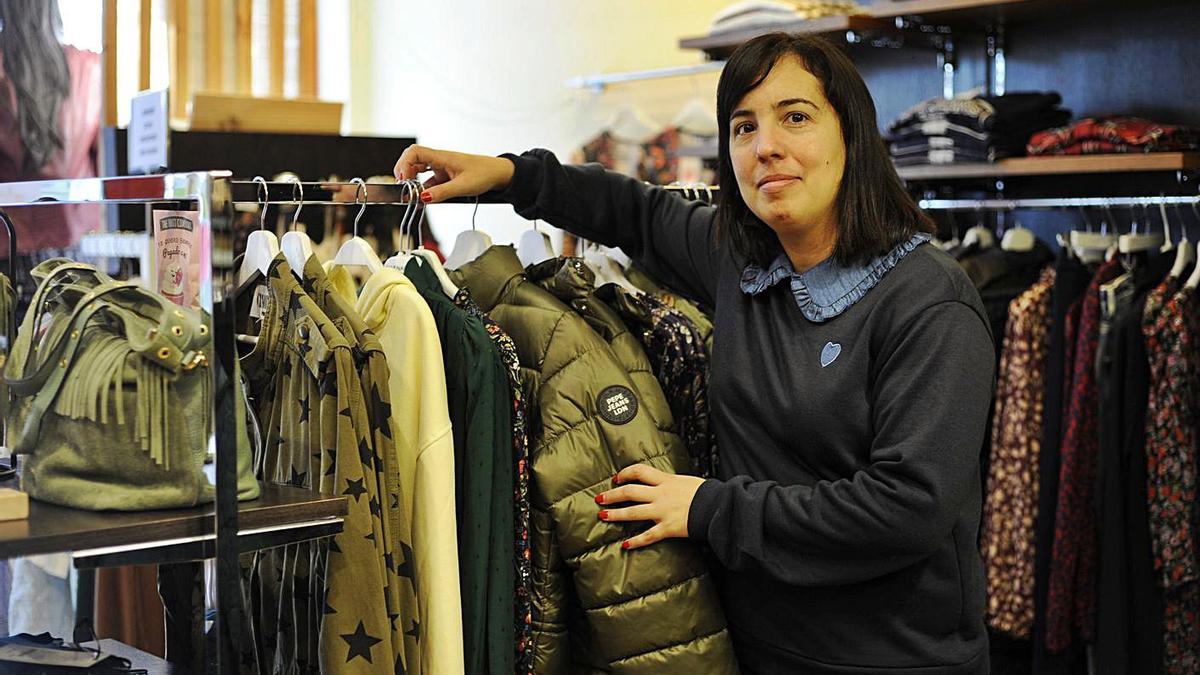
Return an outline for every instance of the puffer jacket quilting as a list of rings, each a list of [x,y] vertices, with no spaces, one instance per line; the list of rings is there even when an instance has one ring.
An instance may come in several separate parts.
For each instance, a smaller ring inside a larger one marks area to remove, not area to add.
[[[588,671],[631,673],[737,673],[737,668],[719,600],[700,551],[689,541],[674,538],[636,551],[623,551],[619,544],[645,526],[599,521],[594,496],[612,487],[612,475],[626,466],[642,462],[668,472],[682,471],[688,464],[680,443],[668,445],[637,394],[638,389],[608,344],[561,301],[529,280],[511,247],[496,246],[452,274],[456,282],[467,286],[483,308],[515,341],[530,396],[531,492],[534,568],[534,670],[545,674]]]

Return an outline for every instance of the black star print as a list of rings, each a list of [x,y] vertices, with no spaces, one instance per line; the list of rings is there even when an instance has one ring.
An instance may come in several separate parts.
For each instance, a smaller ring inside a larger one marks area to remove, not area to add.
[[[296,471],[295,467],[291,467],[291,478],[289,482],[292,485],[296,487],[305,487],[305,482],[307,478],[307,472],[300,473]]]
[[[317,280],[313,277],[307,274],[304,277],[301,281],[301,286],[305,293],[314,297],[317,295],[316,282]]]
[[[395,614],[389,613],[388,617],[391,624],[392,630],[395,630],[395,622],[400,616],[399,612]]]
[[[282,445],[286,443],[286,440],[280,435],[273,440],[277,448]]]
[[[306,393],[305,398],[300,400],[300,412],[299,423],[309,422],[311,409],[311,402]]]
[[[319,386],[319,394],[322,396],[332,396],[337,394],[337,385],[336,372],[331,370],[326,373]]]
[[[400,542],[401,553],[404,559],[397,568],[397,574],[402,577],[412,580],[413,576],[413,568],[411,562],[413,553],[412,548],[403,542]]]
[[[412,637],[419,642],[419,622],[414,619],[411,629],[404,634],[407,636]]]
[[[372,532],[364,537],[364,539],[374,542],[378,541],[377,540],[376,535],[374,531],[372,531]]]
[[[301,301],[301,294],[293,290],[290,294],[288,306],[288,312],[293,313],[298,311],[302,308]]]
[[[394,675],[407,675],[406,670],[403,663],[403,656],[398,654],[395,664]]]
[[[281,277],[280,271],[279,269],[281,262],[277,260],[270,265],[268,272],[268,277],[275,279],[280,279]]]
[[[386,567],[389,571],[393,569],[395,565],[394,560],[394,556],[392,552],[388,552],[383,555],[383,559]]]
[[[369,509],[372,515],[376,517],[381,517],[381,505],[376,497],[372,497],[369,502]]]
[[[372,662],[371,650],[375,644],[382,642],[382,640],[370,635],[365,631],[363,623],[361,619],[355,632],[350,634],[341,634],[340,636],[348,645],[348,650],[346,661],[348,664],[353,658],[361,656],[369,663]]]
[[[373,459],[373,465],[376,472],[381,472],[384,470],[383,457],[377,453],[373,453],[372,457]]]
[[[380,433],[388,439],[393,439],[390,427],[391,411],[391,405],[383,402],[377,384],[373,384],[371,394],[371,404],[376,412],[376,424]]]
[[[342,494],[352,496],[356,502],[358,501],[360,496],[367,493],[367,490],[364,485],[364,479],[354,480],[346,479],[347,487]]]
[[[324,452],[329,454],[328,467],[324,474],[326,476],[335,475],[336,467],[336,450],[332,449],[326,449]]]
[[[365,438],[360,441],[358,449],[360,457],[360,462],[367,467],[373,466],[373,461],[374,455],[366,439]]]
[[[399,509],[399,497],[395,494],[391,494],[391,509]]]
[[[340,416],[344,416],[350,419],[353,419],[352,410],[348,407],[339,411],[338,414]]]

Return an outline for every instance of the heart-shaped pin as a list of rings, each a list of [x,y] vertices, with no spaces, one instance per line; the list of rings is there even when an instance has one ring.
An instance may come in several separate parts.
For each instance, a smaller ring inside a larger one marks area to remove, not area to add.
[[[822,368],[826,367],[836,360],[842,351],[842,347],[839,343],[827,342],[821,353],[821,364]]]

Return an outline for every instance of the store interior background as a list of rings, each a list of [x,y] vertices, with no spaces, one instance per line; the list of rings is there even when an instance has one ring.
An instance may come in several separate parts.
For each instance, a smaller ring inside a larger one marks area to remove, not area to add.
[[[679,48],[679,38],[706,34],[713,14],[729,4],[729,0],[565,2],[558,0],[462,0],[422,3],[393,0],[316,0],[317,97],[345,103],[341,132],[348,135],[414,137],[423,145],[492,154],[545,146],[566,158],[622,111],[633,111],[664,129],[689,101],[697,100],[715,111],[716,72],[619,84],[600,91],[568,86],[568,80],[581,76],[703,63],[703,53]],[[1147,3],[1075,2],[1081,11],[1007,26],[1006,79],[1008,91],[1056,90],[1077,119],[1091,115],[1134,114],[1169,123],[1200,124],[1200,80],[1193,69],[1200,59],[1200,15],[1193,0],[1156,0]],[[932,50],[854,48],[850,50],[875,97],[881,128],[909,106],[941,93],[943,81]],[[130,99],[138,89],[139,15],[143,0],[61,0],[66,41],[98,51],[101,47],[104,5],[117,7],[117,123],[127,125]],[[235,0],[149,0],[152,13],[150,87],[166,87],[170,82],[168,13],[186,7],[191,42],[190,77],[196,91],[205,89],[205,2],[224,3],[225,35],[234,35]],[[268,95],[268,12],[281,5],[286,13],[283,96],[298,95],[298,17],[301,0],[253,0],[253,94]],[[981,33],[957,36],[959,57],[955,93],[984,86],[988,74]],[[514,242],[529,225],[506,206],[482,206],[474,221],[498,243]],[[434,234],[448,248],[456,233],[471,226],[473,206],[444,205],[427,210]],[[1053,245],[1052,231],[1070,227],[1042,213],[1027,213],[1021,221]],[[224,83],[234,82],[233,39],[224,40]],[[391,165],[380,165],[376,173],[389,174]]]

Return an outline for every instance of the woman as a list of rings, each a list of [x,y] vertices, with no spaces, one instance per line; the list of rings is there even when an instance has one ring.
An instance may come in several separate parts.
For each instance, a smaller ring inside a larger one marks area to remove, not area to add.
[[[60,43],[61,23],[57,0],[0,0],[0,182],[96,176],[101,109],[101,72],[99,55]],[[55,256],[78,258],[74,250],[84,232],[99,228],[100,209],[95,206],[71,205],[9,210],[18,238],[17,285],[29,279],[28,271],[40,261]],[[32,284],[21,286],[22,306],[32,295]],[[7,258],[7,240],[0,249],[0,258]]]
[[[981,560],[975,546],[981,507],[979,455],[993,382],[993,343],[980,297],[953,260],[927,243],[931,225],[904,191],[878,133],[871,95],[849,59],[827,41],[777,33],[752,40],[730,57],[718,86],[721,203],[714,209],[593,166],[563,167],[545,150],[493,158],[410,147],[396,164],[396,176],[407,179],[428,168],[436,172],[422,199],[428,202],[495,191],[525,217],[543,219],[573,233],[623,250],[671,286],[716,308],[709,396],[721,462],[717,480],[665,474],[643,465],[627,466],[600,497],[599,519],[646,522],[649,528],[626,542],[631,549],[679,536],[706,543],[716,561],[722,596],[740,664],[746,673],[800,673],[985,673],[989,669]]]

